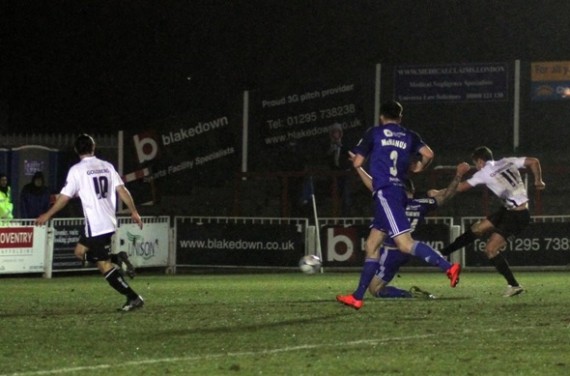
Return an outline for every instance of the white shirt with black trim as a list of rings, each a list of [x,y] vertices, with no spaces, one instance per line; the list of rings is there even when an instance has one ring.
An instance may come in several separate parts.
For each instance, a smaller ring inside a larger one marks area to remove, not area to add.
[[[520,174],[519,169],[524,168],[524,164],[526,157],[511,157],[495,161],[487,161],[484,167],[473,175],[467,182],[470,186],[485,185],[502,200],[504,205],[507,209],[511,209],[528,202],[528,196],[527,191]]]
[[[117,224],[116,215],[116,205],[117,201],[116,188],[124,183],[111,163],[93,156],[89,157],[85,157],[79,162],[70,168],[67,176],[66,183],[60,193],[71,198],[78,196],[81,201],[85,218],[85,234],[89,237],[100,235],[116,231]]]

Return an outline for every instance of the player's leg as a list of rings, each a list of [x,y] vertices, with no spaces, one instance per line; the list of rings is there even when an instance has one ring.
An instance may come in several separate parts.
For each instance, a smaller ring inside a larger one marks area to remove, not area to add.
[[[485,248],[485,252],[490,262],[500,274],[504,277],[508,284],[508,287],[505,296],[513,296],[522,293],[524,290],[519,284],[513,274],[507,261],[500,250],[506,246],[506,240],[498,233],[493,233],[490,237]]]
[[[378,267],[379,253],[379,249],[388,231],[392,233],[398,233],[402,231],[409,231],[410,227],[409,221],[405,214],[405,209],[407,201],[406,193],[403,189],[397,187],[393,187],[383,190],[379,190],[374,194],[375,208],[374,220],[373,220],[370,233],[365,243],[366,258],[362,269],[358,286],[352,295],[337,295],[336,300],[358,310],[363,304],[362,300],[367,289],[375,274]],[[395,215],[398,219],[397,224],[393,219]]]
[[[88,261],[95,262],[99,270],[111,287],[122,295],[126,297],[127,301],[121,309],[124,311],[129,311],[137,308],[141,308],[144,304],[142,297],[137,294],[129,285],[118,270],[111,261],[111,234],[105,234],[87,239],[89,250],[85,253]]]
[[[82,239],[84,244],[85,242],[85,238],[81,237],[74,250],[74,254],[78,259],[82,261],[84,267],[86,264],[86,253],[88,249],[85,245],[81,243]]]
[[[366,241],[365,244],[366,257],[357,288],[351,295],[337,295],[336,300],[357,309],[361,308],[363,304],[363,298],[369,285],[373,278],[379,266],[378,259],[379,261],[379,249],[385,237],[385,233],[375,228],[372,228]]]
[[[380,256],[379,267],[369,286],[369,292],[374,296],[380,298],[411,298],[412,294],[408,291],[392,286],[388,285],[393,279],[400,267],[409,261],[410,255],[402,253],[396,249],[387,250],[382,248]]]
[[[496,226],[496,231],[492,234],[487,242],[485,250],[487,256],[489,260],[495,267],[498,272],[504,277],[508,284],[508,287],[504,295],[506,297],[514,296],[524,292],[523,286],[522,288],[514,276],[506,259],[502,251],[504,250],[507,244],[506,239],[513,238],[524,230],[530,222],[530,212],[527,210],[512,210],[510,211],[504,210],[503,215],[497,218]]]
[[[448,246],[441,250],[441,255],[448,256],[454,252],[474,242],[478,238],[492,230],[494,226],[489,219],[486,218],[473,224],[466,232],[462,234],[458,237],[450,244]]]
[[[136,275],[136,273],[134,265],[131,262],[129,258],[127,253],[123,251],[122,251],[117,254],[117,255],[120,262],[125,264],[127,269],[127,274],[132,280]]]
[[[413,240],[409,232],[406,232],[395,237],[394,240],[399,249],[403,252],[412,254],[414,256],[422,259],[428,263],[439,268],[446,273],[451,282],[451,287],[455,287],[459,281],[459,275],[461,271],[459,263],[451,264],[438,252],[425,243]]]
[[[447,271],[452,265],[436,251],[425,243],[414,240],[409,232],[401,234],[394,238],[399,250],[412,255],[423,260],[431,265],[438,267],[443,271]]]

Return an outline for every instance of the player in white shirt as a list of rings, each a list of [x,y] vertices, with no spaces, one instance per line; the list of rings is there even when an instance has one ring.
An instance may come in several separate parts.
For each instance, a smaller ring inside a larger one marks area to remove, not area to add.
[[[67,177],[66,182],[53,206],[45,213],[39,216],[36,220],[37,225],[43,225],[56,213],[66,206],[69,200],[74,197],[80,197],[85,218],[85,231],[75,248],[75,254],[79,259],[94,262],[109,284],[117,291],[126,297],[127,301],[120,310],[129,311],[142,307],[144,303],[142,297],[135,292],[124,279],[120,272],[111,261],[111,238],[116,230],[117,223],[116,216],[116,194],[123,201],[130,211],[132,219],[142,228],[143,222],[136,208],[132,197],[112,164],[94,156],[95,143],[92,137],[86,134],[82,134],[76,139],[74,147],[81,161],[70,168]]]
[[[506,297],[514,296],[524,292],[523,287],[519,285],[501,251],[507,245],[507,240],[519,234],[528,226],[530,219],[527,191],[518,169],[527,168],[532,171],[534,178],[534,185],[537,190],[542,190],[546,187],[542,179],[541,165],[537,158],[529,157],[517,157],[503,158],[495,162],[492,151],[488,148],[483,146],[478,148],[473,152],[472,157],[475,166],[478,171],[469,179],[460,183],[457,190],[463,192],[478,185],[486,185],[503,203],[503,207],[486,218],[477,222],[468,230],[440,252],[444,255],[449,255],[453,252],[464,247],[485,234],[492,233],[487,242],[485,249],[486,256],[508,283],[508,287],[504,295]]]

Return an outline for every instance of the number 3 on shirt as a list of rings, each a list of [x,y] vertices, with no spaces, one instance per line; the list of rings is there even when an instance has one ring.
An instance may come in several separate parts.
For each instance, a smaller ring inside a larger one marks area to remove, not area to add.
[[[397,168],[398,152],[394,150],[390,154],[390,160],[392,160],[393,164],[390,168],[390,174],[395,177],[397,176],[398,172]]]
[[[108,180],[106,176],[98,176],[93,177],[94,188],[98,199],[103,199],[107,198],[108,191],[109,187]]]

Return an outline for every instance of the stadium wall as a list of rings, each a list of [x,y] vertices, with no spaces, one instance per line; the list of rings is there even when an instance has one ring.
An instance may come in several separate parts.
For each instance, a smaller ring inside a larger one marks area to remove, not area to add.
[[[325,270],[355,270],[361,267],[364,255],[363,246],[368,230],[369,218],[319,218],[320,238],[315,237],[315,228],[304,218],[218,217],[145,217],[143,230],[132,224],[129,217],[119,217],[119,226],[113,241],[113,252],[125,251],[138,269],[162,270],[166,273],[175,273],[189,269],[250,270],[278,271],[297,270],[298,259],[307,254],[320,254]],[[58,273],[91,271],[96,270],[73,257],[73,250],[83,228],[83,218],[52,219],[47,226],[35,226],[31,220],[13,220],[0,227],[0,275],[41,274],[48,279]],[[533,270],[566,270],[570,268],[570,216],[533,216],[531,224],[523,234],[508,243],[507,254],[512,267]],[[415,237],[430,244],[440,250],[479,217],[463,217],[458,224],[450,217],[429,217],[426,223],[416,228]],[[461,263],[470,270],[489,268],[484,253],[485,239],[481,239],[453,257],[452,261]],[[434,270],[420,262],[411,262],[407,268]]]

